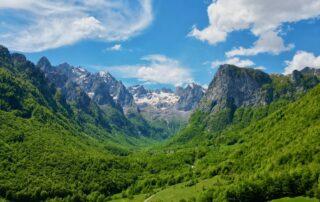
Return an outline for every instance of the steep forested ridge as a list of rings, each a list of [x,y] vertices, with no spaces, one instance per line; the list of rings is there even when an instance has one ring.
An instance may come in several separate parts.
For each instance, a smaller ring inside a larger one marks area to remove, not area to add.
[[[37,68],[22,55],[18,54],[10,54],[6,48],[1,47],[0,52],[0,138],[1,157],[0,164],[0,195],[4,198],[15,201],[35,201],[58,197],[75,199],[95,193],[104,193],[101,198],[121,191],[128,186],[135,178],[135,172],[126,172],[136,166],[123,160],[119,157],[127,154],[132,147],[145,141],[142,136],[140,140],[134,136],[130,136],[129,130],[123,125],[119,125],[119,120],[124,119],[118,112],[114,113],[115,109],[110,108],[109,112],[101,111],[95,103],[79,90],[75,89],[74,102],[67,102],[60,90],[56,89],[51,83],[47,81],[42,71]]]
[[[67,82],[62,86],[57,86],[40,67],[33,64],[20,54],[10,54],[6,48],[0,46],[0,198],[11,201],[105,201],[121,198],[129,201],[133,200],[142,201],[146,198],[150,201],[157,200],[155,196],[163,190],[170,190],[173,201],[265,201],[288,196],[299,196],[303,195],[320,198],[320,89],[318,72],[311,68],[307,68],[302,71],[295,71],[291,76],[269,75],[260,71],[223,65],[218,71],[196,111],[192,115],[187,126],[166,142],[143,150],[140,146],[156,142],[152,137],[136,133],[137,129],[144,127],[139,117],[129,117],[118,108],[118,104],[111,100],[103,106],[97,102],[103,98],[91,99],[85,89],[73,82]],[[178,185],[183,188],[178,192],[171,186]],[[193,188],[203,186],[200,191],[190,192]]]

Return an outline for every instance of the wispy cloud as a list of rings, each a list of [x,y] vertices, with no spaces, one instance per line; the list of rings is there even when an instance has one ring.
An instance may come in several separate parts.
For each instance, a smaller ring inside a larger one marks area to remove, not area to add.
[[[132,65],[128,65],[109,67],[105,69],[111,72],[116,73],[119,77],[126,78],[131,78],[138,79],[142,81],[147,82],[163,84],[168,84],[172,85],[177,86],[193,82],[194,81],[192,77],[190,69],[185,67],[177,60],[166,57],[167,56],[156,54],[158,55],[149,55],[140,59],[146,63],[144,64]]]
[[[123,49],[121,44],[116,44],[112,46],[107,48],[106,50],[109,51],[121,51]]]
[[[227,40],[228,34],[235,31],[244,30],[250,30],[258,39],[250,48],[238,47],[227,53],[227,56],[232,57],[239,55],[244,55],[248,56],[255,55],[262,53],[267,53],[278,54],[284,51],[292,50],[293,46],[292,44],[286,45],[281,35],[281,28],[284,23],[291,23],[314,18],[319,17],[320,13],[320,0],[295,0],[294,2],[290,1],[268,0],[220,0],[216,1],[213,1],[208,8],[209,26],[202,30],[195,27],[193,29],[188,35],[203,41],[206,41],[211,44],[216,44]]]
[[[92,0],[88,1],[84,0],[75,1],[63,0],[52,1],[46,0],[0,0],[0,10],[6,11],[10,15],[10,19],[14,24],[10,23],[10,27],[2,25],[1,29],[0,42],[11,49],[26,52],[36,52],[72,44],[85,39],[94,39],[108,41],[123,41],[138,34],[149,25],[153,21],[152,0]]]

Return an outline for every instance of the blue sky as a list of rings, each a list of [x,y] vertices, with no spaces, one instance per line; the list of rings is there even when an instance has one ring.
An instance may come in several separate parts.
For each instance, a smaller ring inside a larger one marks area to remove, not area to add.
[[[23,52],[31,61],[35,62],[42,56],[47,56],[53,64],[67,62],[76,66],[82,66],[92,71],[107,70],[127,85],[140,84],[145,84],[150,87],[182,85],[193,81],[204,85],[209,84],[219,64],[228,63],[262,69],[269,73],[289,73],[293,70],[309,66],[320,68],[320,5],[319,0],[298,0],[293,4],[273,0],[269,1],[259,0],[220,0],[216,1],[204,0],[126,0],[112,1],[95,0],[88,4],[80,0],[74,5],[71,0],[59,0],[57,4],[44,0],[3,0],[0,4],[0,43],[7,46],[12,50]]]

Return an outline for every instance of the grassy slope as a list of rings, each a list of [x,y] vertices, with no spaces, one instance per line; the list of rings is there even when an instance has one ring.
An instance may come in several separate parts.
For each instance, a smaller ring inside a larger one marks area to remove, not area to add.
[[[274,200],[271,202],[317,202],[320,200],[316,199],[313,199],[305,197],[297,197],[295,198],[286,198]]]
[[[221,180],[216,177],[210,179],[204,180],[192,186],[188,186],[187,183],[181,183],[164,189],[160,189],[152,194],[145,194],[137,195],[130,199],[126,198],[113,199],[111,202],[142,202],[146,201],[151,202],[174,202],[186,200],[187,201],[196,201],[201,199],[204,190],[210,189],[214,185],[221,183]],[[272,200],[272,202],[315,202],[319,201],[318,199],[305,197],[300,197],[290,198],[286,197],[281,199]],[[116,197],[122,197],[120,195]]]

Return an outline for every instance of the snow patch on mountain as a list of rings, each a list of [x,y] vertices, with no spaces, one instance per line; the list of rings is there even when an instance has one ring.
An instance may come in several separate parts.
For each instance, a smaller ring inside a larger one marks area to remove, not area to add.
[[[160,91],[156,92],[150,92],[145,95],[146,96],[140,97],[134,95],[134,97],[136,104],[141,105],[150,105],[155,107],[160,108],[163,110],[167,108],[172,107],[179,101],[179,97],[173,93]]]

